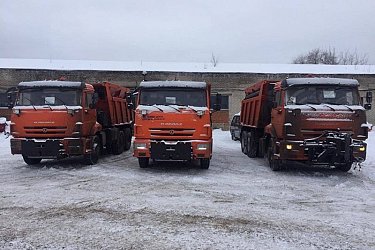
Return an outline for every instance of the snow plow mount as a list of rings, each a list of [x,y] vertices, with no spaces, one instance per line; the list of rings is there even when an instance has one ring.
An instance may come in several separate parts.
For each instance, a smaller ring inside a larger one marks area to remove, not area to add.
[[[307,155],[310,162],[315,163],[327,163],[331,165],[337,165],[363,161],[363,159],[359,157],[354,157],[353,152],[354,147],[364,147],[366,144],[359,140],[352,139],[351,134],[347,133],[335,132],[330,131],[326,131],[317,137],[309,139],[305,139],[301,145],[305,151],[305,155]]]

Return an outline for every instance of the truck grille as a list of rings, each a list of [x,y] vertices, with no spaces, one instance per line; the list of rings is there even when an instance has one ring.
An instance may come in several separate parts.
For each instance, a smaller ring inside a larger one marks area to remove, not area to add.
[[[28,134],[65,134],[67,127],[65,126],[27,126],[28,127],[24,127],[25,133]]]
[[[184,137],[188,138],[192,137],[195,131],[195,129],[191,129],[165,128],[151,128],[149,130],[151,137],[155,139],[159,138],[161,139],[165,138],[180,137]]]

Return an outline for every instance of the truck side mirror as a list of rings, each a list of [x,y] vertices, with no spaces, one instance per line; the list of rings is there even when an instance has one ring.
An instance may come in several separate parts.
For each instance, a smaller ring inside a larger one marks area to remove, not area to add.
[[[367,92],[366,93],[366,102],[368,103],[372,103],[372,93],[373,92],[369,91]]]
[[[221,104],[222,98],[221,94],[217,93],[216,96],[215,100],[215,104],[213,106],[213,110],[216,111],[220,111],[221,109]]]
[[[364,105],[365,110],[371,110],[372,106],[372,104],[370,103],[368,103]]]
[[[14,105],[13,104],[12,100],[12,96],[9,92],[7,95],[7,107],[10,109],[12,109]]]
[[[126,93],[126,102],[128,103],[132,103],[132,94],[128,93],[127,95]]]

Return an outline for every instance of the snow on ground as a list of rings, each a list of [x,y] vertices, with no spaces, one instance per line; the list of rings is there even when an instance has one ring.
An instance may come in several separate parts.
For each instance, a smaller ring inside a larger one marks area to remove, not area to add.
[[[147,169],[140,169],[129,151],[117,156],[110,155],[102,157],[98,165],[84,166],[78,158],[59,161],[44,161],[37,167],[26,166],[20,156],[10,154],[9,141],[3,134],[0,138],[0,249],[35,249],[44,248],[91,249],[95,248],[114,249],[122,248],[151,249],[303,249],[375,249],[375,153],[375,132],[371,132],[368,141],[369,155],[361,171],[355,170],[345,173],[335,170],[294,167],[284,172],[272,172],[263,159],[251,159],[241,153],[239,141],[231,141],[229,131],[214,130],[214,156],[209,170],[202,170],[193,164],[156,164]]]
[[[0,58],[0,68],[21,69],[40,69],[63,70],[83,70],[138,71],[154,71],[177,72],[214,72],[218,73],[222,72],[227,73],[281,73],[322,74],[375,74],[375,65],[328,65],[286,64],[266,64],[244,63],[218,63],[215,68],[212,63],[194,63],[172,62],[148,62],[100,61],[78,60],[60,60],[38,59],[27,59],[5,58]]]

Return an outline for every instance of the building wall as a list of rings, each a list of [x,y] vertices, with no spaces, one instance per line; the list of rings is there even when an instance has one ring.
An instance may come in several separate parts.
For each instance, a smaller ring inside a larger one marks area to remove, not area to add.
[[[264,79],[275,80],[279,80],[288,77],[302,77],[306,75],[302,74],[268,74],[246,73],[199,73],[177,72],[147,72],[146,76],[143,76],[141,71],[113,71],[71,70],[67,71],[61,70],[46,70],[24,69],[0,69],[0,92],[5,92],[8,88],[16,86],[20,81],[47,80],[56,80],[63,76],[66,80],[75,81],[85,81],[92,82],[109,81],[124,86],[132,88],[136,88],[143,79],[156,81],[157,80],[169,80],[204,81],[212,84],[212,91],[221,93],[229,96],[229,110],[214,114],[213,118],[217,125],[227,130],[228,122],[234,114],[240,111],[240,103],[244,96],[243,90],[251,84]],[[365,90],[370,89],[375,90],[375,74],[369,75],[319,75],[327,77],[354,78],[360,81],[361,89]],[[368,114],[368,122],[375,124],[375,106]]]

